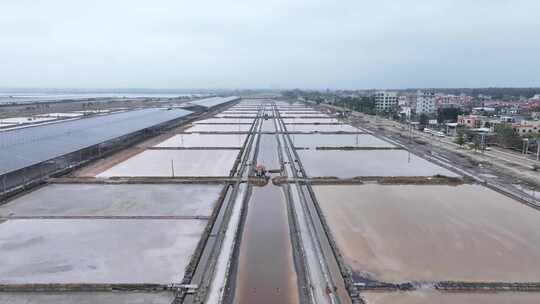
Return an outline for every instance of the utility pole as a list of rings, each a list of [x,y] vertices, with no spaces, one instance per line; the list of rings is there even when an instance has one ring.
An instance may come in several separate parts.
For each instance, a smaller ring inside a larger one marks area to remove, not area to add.
[[[485,148],[485,135],[483,132],[481,135],[481,148],[482,154],[484,154]]]
[[[537,155],[536,160],[539,161],[540,159],[540,138],[538,138],[536,139],[537,149]]]
[[[2,179],[3,189],[2,193],[5,193],[6,191],[6,174],[4,174]]]
[[[528,146],[528,138],[524,138],[523,141],[523,146],[522,153],[526,159],[527,156]]]
[[[412,125],[410,121],[409,122],[409,144],[412,144]]]

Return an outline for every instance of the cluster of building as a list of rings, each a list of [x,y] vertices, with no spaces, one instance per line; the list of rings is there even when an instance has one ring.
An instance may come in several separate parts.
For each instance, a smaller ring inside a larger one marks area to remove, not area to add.
[[[512,127],[512,128],[517,135],[524,136],[540,132],[540,121],[538,115],[535,115],[526,120],[523,116],[498,116],[470,115],[458,115],[457,125],[476,130],[488,132],[493,132],[497,125],[505,124]]]
[[[378,112],[387,112],[398,113],[409,120],[414,114],[418,115],[425,114],[433,118],[439,108],[458,108],[471,114],[457,116],[457,121],[447,122],[447,126],[456,127],[462,127],[487,132],[492,132],[497,125],[504,124],[511,126],[516,134],[523,136],[535,133],[540,133],[540,112],[535,112],[536,109],[540,109],[540,93],[527,100],[508,102],[493,100],[488,96],[480,95],[474,98],[465,94],[456,95],[437,93],[430,91],[418,91],[412,94],[408,93],[400,94],[398,92],[386,91],[380,91],[373,94],[373,98],[375,103],[375,107]],[[483,105],[479,107],[474,107],[475,103]]]
[[[532,110],[540,108],[540,94],[538,94],[534,96],[526,102],[520,105],[520,109],[523,111],[532,111]]]
[[[438,108],[445,107],[457,107],[461,108],[471,105],[473,98],[464,94],[460,95],[455,95],[436,93],[432,91],[419,91],[414,94],[406,94],[400,95],[396,92],[386,91],[378,91],[373,96],[375,103],[376,110],[380,112],[397,112],[409,118],[414,113],[419,114],[435,114]]]

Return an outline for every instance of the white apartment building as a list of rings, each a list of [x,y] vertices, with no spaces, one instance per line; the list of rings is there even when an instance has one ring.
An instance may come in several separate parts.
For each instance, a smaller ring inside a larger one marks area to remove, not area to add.
[[[374,95],[376,108],[377,111],[388,111],[397,109],[398,103],[398,99],[397,92],[393,92],[381,91],[380,92],[376,92]]]
[[[436,112],[436,104],[435,93],[431,91],[418,91],[416,99],[416,106],[415,108],[416,114],[432,114]]]
[[[441,107],[445,108],[450,107],[460,107],[468,105],[472,103],[472,97],[468,96],[464,94],[459,95],[455,95],[447,94],[449,95],[441,94],[435,94],[436,106],[440,108]]]
[[[408,96],[404,95],[402,95],[398,97],[398,106],[401,107],[410,105],[409,99]]]

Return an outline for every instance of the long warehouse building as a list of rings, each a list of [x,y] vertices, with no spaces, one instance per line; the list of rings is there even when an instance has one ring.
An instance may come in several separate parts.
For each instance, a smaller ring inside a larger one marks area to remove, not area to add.
[[[229,97],[214,97],[206,98],[189,102],[190,104],[208,109],[223,105],[230,102],[236,101],[240,99],[240,97],[236,96],[233,96]]]
[[[122,137],[184,118],[193,112],[182,109],[172,109],[152,108],[131,111],[64,122],[0,132],[0,176],[2,177],[0,189],[5,190],[17,182],[12,175],[7,179],[6,174],[24,169],[33,166]]]

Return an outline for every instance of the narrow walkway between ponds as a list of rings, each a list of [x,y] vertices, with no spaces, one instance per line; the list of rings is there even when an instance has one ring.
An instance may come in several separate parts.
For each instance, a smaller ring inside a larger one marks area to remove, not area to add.
[[[265,187],[253,187],[252,193],[247,206],[247,215],[240,246],[237,280],[237,285],[234,303],[250,304],[279,303],[299,303],[297,279],[293,259],[284,189],[269,182]],[[258,159],[258,163],[263,165],[269,170],[275,170],[280,168],[278,153],[278,146],[276,136],[272,134],[263,134],[260,139]],[[273,130],[273,119],[263,121],[263,130]]]

